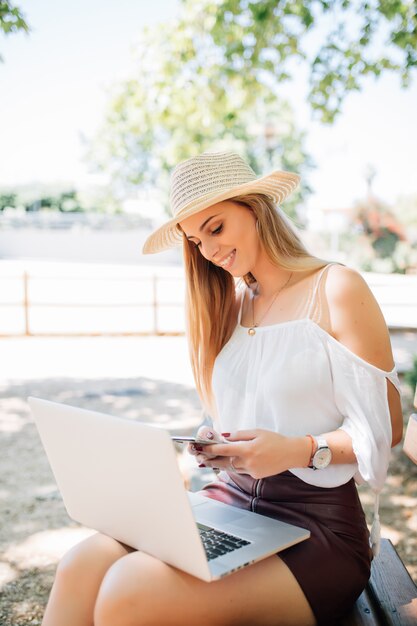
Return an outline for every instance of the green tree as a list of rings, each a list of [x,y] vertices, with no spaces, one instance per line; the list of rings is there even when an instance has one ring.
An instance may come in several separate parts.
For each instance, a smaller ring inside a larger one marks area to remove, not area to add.
[[[17,197],[15,193],[5,193],[1,194],[0,192],[0,211],[2,211],[6,208],[15,208],[16,206],[17,201]]]
[[[294,61],[305,63],[308,69],[310,86],[308,100],[323,122],[331,123],[340,112],[343,100],[348,92],[360,90],[363,77],[369,75],[377,77],[389,69],[400,74],[402,86],[409,86],[412,71],[417,67],[417,4],[415,0],[188,0],[183,3],[191,11],[205,13],[207,33],[220,53],[228,72],[251,74],[261,70],[265,80],[281,82],[289,79],[294,69]]]
[[[65,213],[83,212],[85,210],[78,198],[77,191],[71,190],[72,191],[67,191],[54,195],[47,195],[37,196],[25,204],[26,211],[30,212],[48,209],[46,210],[57,211]]]
[[[29,28],[19,8],[15,6],[8,0],[0,0],[0,31],[7,35],[16,32],[23,30],[23,31],[28,32]],[[0,54],[0,62],[4,59]]]
[[[404,378],[406,383],[410,386],[412,394],[413,393],[414,394],[417,387],[417,355],[413,355],[413,362],[412,369],[408,371],[405,372]]]
[[[247,158],[257,174],[273,166],[304,173],[312,164],[303,147],[304,135],[296,127],[290,106],[280,97],[280,87],[303,62],[310,71],[309,103],[323,122],[332,123],[340,110],[343,99],[351,90],[360,90],[362,77],[369,75],[379,76],[383,71],[394,70],[400,73],[403,85],[407,85],[417,62],[417,2],[392,0],[183,0],[181,14],[176,20],[145,30],[137,49],[135,70],[113,95],[106,119],[91,150],[97,163],[112,174],[114,197],[122,198],[129,184],[156,186],[160,189],[167,188],[167,174],[177,162],[207,149],[235,149]],[[286,209],[294,215],[294,206],[309,189],[303,186],[299,194],[286,203]],[[391,55],[377,49],[383,35]]]
[[[291,107],[276,96],[274,89],[260,82],[255,74],[228,72],[210,38],[205,37],[206,16],[196,15],[191,10],[177,26],[167,24],[145,31],[137,51],[136,70],[129,79],[119,85],[111,101],[106,119],[92,147],[92,153],[99,164],[112,174],[114,193],[122,195],[129,185],[157,187],[162,190],[168,188],[168,174],[176,163],[208,149],[234,149],[245,157],[257,173],[279,168],[301,172],[313,164],[303,148],[304,134],[297,129]],[[295,214],[295,206],[308,188],[304,182],[301,191],[285,204],[286,211],[301,222],[304,216]],[[167,205],[169,200],[163,194],[161,199]]]

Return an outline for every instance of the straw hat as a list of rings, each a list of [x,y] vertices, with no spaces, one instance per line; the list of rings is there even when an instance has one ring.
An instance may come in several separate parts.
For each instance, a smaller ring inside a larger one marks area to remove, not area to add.
[[[250,166],[237,154],[233,152],[206,152],[179,163],[172,171],[170,201],[173,217],[148,237],[143,248],[143,254],[157,253],[172,247],[182,242],[182,234],[177,224],[181,221],[219,202],[236,196],[257,193],[263,194],[269,197],[279,205],[296,189],[301,178],[296,174],[284,171],[275,171],[265,176],[258,178]]]

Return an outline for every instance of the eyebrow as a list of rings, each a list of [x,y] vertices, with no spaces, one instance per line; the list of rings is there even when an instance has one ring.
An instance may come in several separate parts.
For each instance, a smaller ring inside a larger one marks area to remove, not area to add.
[[[203,232],[202,231],[207,224],[213,219],[219,215],[220,214],[215,214],[207,219],[199,228],[199,232]],[[192,235],[186,235],[186,237],[188,240],[196,237]]]

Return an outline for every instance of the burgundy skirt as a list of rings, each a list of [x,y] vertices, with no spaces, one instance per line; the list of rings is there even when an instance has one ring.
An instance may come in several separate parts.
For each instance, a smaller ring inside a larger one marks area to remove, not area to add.
[[[369,578],[372,555],[369,545],[369,534],[364,514],[353,479],[341,486],[333,488],[321,488],[304,482],[287,470],[275,476],[257,480],[245,474],[230,473],[227,480],[220,475],[216,481],[205,486],[200,493],[214,499],[309,529],[311,534],[309,539],[278,553],[294,575],[303,591],[314,613],[318,624],[325,625],[337,624],[341,617],[349,611],[365,587]]]

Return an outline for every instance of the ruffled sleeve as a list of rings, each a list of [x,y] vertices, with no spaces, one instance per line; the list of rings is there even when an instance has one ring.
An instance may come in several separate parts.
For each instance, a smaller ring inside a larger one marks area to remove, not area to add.
[[[340,428],[350,435],[357,460],[357,471],[354,477],[357,483],[367,482],[375,493],[375,501],[374,520],[371,532],[371,543],[374,554],[379,554],[380,530],[378,509],[379,505],[379,494],[385,482],[391,454],[392,434],[391,420],[387,394],[387,380],[391,381],[399,392],[400,387],[398,377],[395,368],[389,373],[368,363],[334,340],[328,344],[332,375],[335,402],[344,419]]]
[[[392,430],[390,413],[387,395],[387,378],[391,381],[399,391],[399,383],[395,368],[389,373],[368,363],[347,350],[340,344],[336,347],[332,341],[329,346],[335,403],[343,417],[343,422],[340,428],[348,433],[351,437],[359,469],[355,475],[356,482],[360,483],[367,482],[373,490],[379,492],[385,483],[389,461],[391,456]]]

